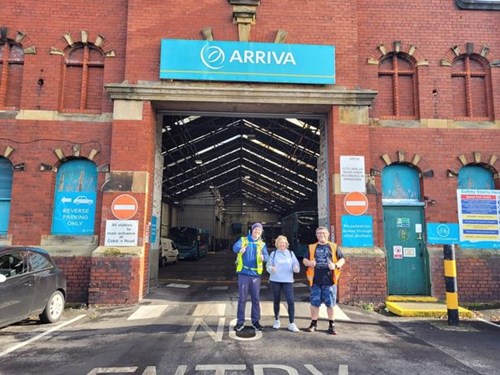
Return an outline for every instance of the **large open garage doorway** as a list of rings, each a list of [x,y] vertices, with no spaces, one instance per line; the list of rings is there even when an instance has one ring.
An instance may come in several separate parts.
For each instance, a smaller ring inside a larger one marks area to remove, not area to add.
[[[261,222],[264,227],[264,238],[269,249],[274,247],[274,240],[280,234],[286,234],[292,249],[300,256],[308,243],[314,242],[314,230],[318,224],[318,213],[326,219],[327,179],[322,177],[327,169],[324,137],[326,120],[324,116],[289,116],[221,113],[161,112],[163,170],[162,187],[162,207],[160,235],[167,247],[175,246],[179,253],[179,262],[164,262],[159,272],[159,280],[173,279],[189,281],[194,279],[213,280],[230,280],[235,278],[234,263],[235,257],[231,250],[233,244],[240,236],[245,235],[253,222]]]

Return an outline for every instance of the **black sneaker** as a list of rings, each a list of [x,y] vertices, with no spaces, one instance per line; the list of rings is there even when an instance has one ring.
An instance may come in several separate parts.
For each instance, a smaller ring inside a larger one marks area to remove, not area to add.
[[[317,326],[313,324],[312,324],[307,328],[304,330],[307,332],[313,332],[317,331]]]
[[[335,327],[335,326],[330,325],[327,332],[329,333],[327,334],[336,335],[337,333]]]
[[[252,324],[253,328],[257,331],[263,331],[263,328],[258,321],[256,322],[255,322]]]
[[[243,323],[239,323],[234,326],[234,330],[238,332],[244,329],[244,325]]]

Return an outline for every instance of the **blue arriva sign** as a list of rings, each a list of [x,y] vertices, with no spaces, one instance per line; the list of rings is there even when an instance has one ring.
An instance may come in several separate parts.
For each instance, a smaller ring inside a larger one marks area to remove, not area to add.
[[[267,43],[206,41],[163,39],[161,43],[160,72],[160,79],[206,80],[223,81],[264,82],[283,83],[321,84],[335,84],[335,46]]]

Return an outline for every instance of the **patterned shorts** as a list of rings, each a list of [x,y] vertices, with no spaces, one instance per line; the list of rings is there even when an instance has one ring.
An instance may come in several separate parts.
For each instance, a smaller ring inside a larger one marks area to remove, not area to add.
[[[310,304],[315,307],[320,307],[321,303],[324,303],[328,307],[333,307],[336,305],[337,287],[336,285],[320,285],[312,284],[310,291]]]

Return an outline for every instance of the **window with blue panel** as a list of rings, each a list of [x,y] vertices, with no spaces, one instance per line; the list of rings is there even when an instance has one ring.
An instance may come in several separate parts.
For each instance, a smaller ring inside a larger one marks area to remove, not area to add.
[[[77,159],[66,162],[58,169],[54,199],[54,207],[52,225],[52,235],[94,235],[94,226],[96,203],[97,179],[97,166],[92,162],[85,159]]]
[[[420,180],[418,171],[413,168],[403,164],[396,164],[385,167],[382,172],[382,198],[386,200],[416,201],[420,201]]]
[[[493,173],[489,170],[481,166],[466,166],[459,169],[458,180],[458,189],[477,189],[494,190],[494,182]]]
[[[0,235],[7,235],[10,212],[11,200],[12,182],[13,172],[12,167],[12,163],[7,159],[3,157],[0,157]]]

